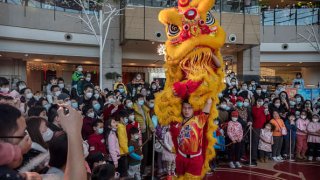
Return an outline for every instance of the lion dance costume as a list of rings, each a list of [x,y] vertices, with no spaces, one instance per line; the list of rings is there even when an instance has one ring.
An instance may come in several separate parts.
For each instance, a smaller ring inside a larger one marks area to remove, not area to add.
[[[165,61],[166,82],[164,90],[156,95],[155,106],[155,111],[159,119],[161,125],[170,125],[170,129],[175,147],[175,152],[180,159],[177,163],[177,171],[179,179],[201,179],[210,168],[209,161],[215,156],[215,152],[213,148],[216,141],[213,137],[213,133],[217,127],[213,122],[218,115],[216,104],[219,103],[218,95],[225,87],[223,81],[224,75],[223,70],[223,61],[220,52],[220,48],[224,45],[225,39],[225,32],[214,18],[210,12],[215,2],[214,0],[178,0],[178,7],[166,9],[162,10],[159,14],[159,21],[165,25],[168,39],[165,43],[164,49]],[[183,118],[181,114],[182,108],[182,102],[186,100],[189,102],[193,108],[195,115],[193,118],[193,123],[189,123],[182,124]],[[209,114],[204,115],[200,112],[210,97],[213,101]],[[188,169],[180,167],[184,163],[193,162]],[[193,170],[200,169],[200,173]]]

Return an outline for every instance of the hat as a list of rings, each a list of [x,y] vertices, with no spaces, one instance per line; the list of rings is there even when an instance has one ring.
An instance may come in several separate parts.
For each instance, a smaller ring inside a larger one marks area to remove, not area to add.
[[[232,111],[231,116],[234,117],[238,117],[239,115],[238,111]]]
[[[58,100],[65,100],[66,99],[71,97],[69,95],[65,93],[61,93],[58,97]]]
[[[316,117],[320,118],[320,116],[317,114],[313,114],[312,117],[316,116]]]
[[[239,101],[244,102],[244,98],[240,96],[236,98],[238,99],[235,101]]]

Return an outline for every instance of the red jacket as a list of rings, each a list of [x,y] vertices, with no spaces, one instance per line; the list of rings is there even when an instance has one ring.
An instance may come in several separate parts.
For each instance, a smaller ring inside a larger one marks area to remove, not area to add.
[[[99,153],[97,152],[99,152],[104,154],[105,156],[106,152],[106,147],[105,140],[103,136],[104,135],[97,134],[95,133],[91,135],[88,138],[89,150],[89,154]]]
[[[264,111],[265,109],[265,107],[264,106],[260,106],[259,109],[257,106],[253,106],[252,109],[252,116],[253,122],[252,127],[255,128],[263,128],[265,123],[266,123],[266,121],[270,119],[270,115],[265,115]]]
[[[82,136],[85,141],[90,135],[94,133],[93,127],[92,127],[95,120],[95,119],[88,117],[84,117],[83,121],[82,132]]]
[[[127,133],[128,141],[132,140],[131,139],[130,129],[133,127],[137,128],[139,131],[139,137],[140,135],[139,139],[139,143],[141,146],[142,142],[142,136],[140,127],[139,123],[135,121],[134,123],[130,123],[126,125],[126,129]]]
[[[121,103],[121,105],[118,105],[118,109],[113,112],[113,109],[115,109],[115,107],[112,103],[111,105],[106,105],[103,110],[104,122],[108,122],[106,121],[110,118],[109,117],[117,115],[120,111],[124,109],[124,107]]]

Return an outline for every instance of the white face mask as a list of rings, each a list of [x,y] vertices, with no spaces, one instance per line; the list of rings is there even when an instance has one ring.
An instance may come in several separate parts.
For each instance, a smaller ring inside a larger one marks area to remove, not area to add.
[[[94,112],[90,112],[92,113],[88,113],[87,116],[91,118],[94,118]]]
[[[26,93],[26,98],[29,99],[30,99],[34,96],[33,95],[32,93],[28,93],[27,95]]]
[[[135,116],[133,115],[129,115],[129,119],[130,121],[134,121]]]
[[[47,129],[43,134],[42,132],[42,137],[45,142],[47,142],[51,140],[53,136],[54,133],[53,132],[51,129],[47,128]]]
[[[317,118],[313,118],[312,121],[314,122],[318,122],[320,120]]]
[[[92,79],[88,77],[84,79],[87,81],[90,81]]]
[[[111,104],[117,101],[113,98],[110,98],[108,102]]]
[[[99,94],[94,94],[94,97],[97,99],[100,97]]]
[[[56,91],[55,94],[56,98],[57,97],[61,94],[61,91]]]
[[[149,106],[151,108],[155,107],[154,106],[154,103],[150,103]]]
[[[236,117],[232,117],[232,119],[231,117],[232,121],[237,121],[239,119]]]
[[[273,105],[275,105],[275,107],[279,108],[281,106],[279,105],[281,104],[277,103]]]
[[[124,119],[124,123],[127,124],[128,124],[128,118],[126,116]]]
[[[248,102],[244,102],[243,106],[244,104],[244,107],[248,107],[249,105],[249,103]]]
[[[90,99],[92,97],[93,93],[89,92],[90,93],[85,93],[86,97]]]
[[[128,102],[126,106],[129,108],[132,108],[133,104],[132,102],[129,102],[129,104]]]
[[[19,85],[19,90],[21,90],[27,87],[25,86],[27,85]]]
[[[139,139],[139,135],[134,135],[134,139],[137,140]]]
[[[256,90],[256,91],[259,95],[261,92],[261,90]]]
[[[306,115],[301,115],[302,120],[303,119],[306,119]]]
[[[1,88],[0,91],[3,93],[8,93],[10,89],[8,88]]]
[[[64,84],[62,83],[58,84],[58,85],[61,89],[64,88]]]
[[[77,70],[80,72],[84,71],[83,70],[82,66],[81,68],[80,66]]]
[[[219,106],[223,109],[226,109],[227,105],[226,104],[222,104]]]

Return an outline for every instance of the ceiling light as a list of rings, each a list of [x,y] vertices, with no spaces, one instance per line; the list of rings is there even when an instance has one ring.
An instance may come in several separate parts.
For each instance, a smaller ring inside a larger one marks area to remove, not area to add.
[[[68,61],[64,60],[60,60],[61,63],[66,63]]]
[[[227,45],[226,47],[229,48],[231,46]]]
[[[25,58],[26,57],[30,56],[28,54],[24,54]]]
[[[1,53],[0,56],[1,57],[2,57]]]
[[[35,59],[32,61],[38,62],[42,62],[44,60],[39,59]]]
[[[301,64],[304,62],[299,62]]]
[[[129,63],[129,65],[136,65],[136,63]]]
[[[155,44],[154,40],[153,42],[152,40],[152,44]]]

